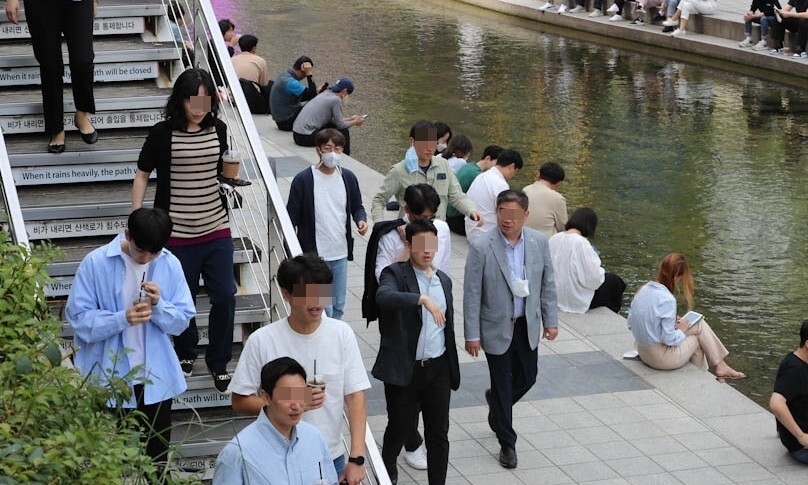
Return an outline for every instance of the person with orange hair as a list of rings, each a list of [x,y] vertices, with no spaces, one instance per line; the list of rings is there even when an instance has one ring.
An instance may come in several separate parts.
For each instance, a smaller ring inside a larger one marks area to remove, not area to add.
[[[708,365],[713,367],[717,378],[722,379],[730,379],[746,377],[743,373],[733,369],[724,360],[729,353],[703,317],[692,324],[677,315],[676,293],[682,294],[689,311],[693,305],[694,281],[687,261],[681,253],[669,253],[662,261],[655,281],[651,281],[641,287],[633,299],[628,319],[629,326],[635,339],[640,359],[649,367],[660,370],[678,369],[689,361],[706,372]]]

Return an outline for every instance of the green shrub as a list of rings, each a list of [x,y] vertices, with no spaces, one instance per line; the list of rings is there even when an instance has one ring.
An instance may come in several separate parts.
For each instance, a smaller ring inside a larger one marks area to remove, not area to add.
[[[52,248],[44,246],[31,251],[11,243],[5,233],[0,230],[0,484],[29,483],[57,484],[62,483],[96,484],[131,483],[146,483],[146,476],[155,481],[157,471],[146,454],[137,432],[132,431],[134,417],[120,418],[106,407],[107,400],[117,393],[127,393],[129,388],[120,378],[106,388],[91,386],[75,371],[60,365],[61,355],[58,347],[61,322],[52,315],[46,302],[43,289],[48,282],[45,264],[56,254]]]

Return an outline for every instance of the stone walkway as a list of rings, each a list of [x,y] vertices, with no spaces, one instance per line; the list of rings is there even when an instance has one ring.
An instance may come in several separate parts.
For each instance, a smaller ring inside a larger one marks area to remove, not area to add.
[[[449,436],[451,444],[447,485],[522,485],[585,484],[636,485],[808,484],[808,469],[790,460],[776,437],[774,416],[727,384],[717,382],[713,375],[689,366],[673,372],[653,371],[638,361],[621,360],[622,354],[634,344],[624,318],[602,308],[583,315],[562,314],[558,340],[540,344],[538,382],[523,401],[514,406],[514,427],[518,433],[517,449],[520,464],[514,471],[501,468],[497,462],[498,442],[488,427],[483,390],[488,387],[488,370],[483,358],[473,359],[463,350],[462,303],[463,266],[468,247],[466,239],[452,234],[451,276],[454,282],[455,318],[462,377],[460,391],[453,393]],[[379,336],[376,322],[366,328],[360,305],[363,288],[363,264],[367,238],[356,236],[355,260],[349,266],[349,292],[345,319],[356,331],[366,368],[370,370],[378,350]],[[292,176],[317,159],[314,150],[295,146],[290,133],[279,132],[269,116],[254,117],[269,157],[288,157],[277,168],[280,190],[286,196]],[[383,384],[372,378],[373,387],[368,393],[369,424],[379,445],[386,423]],[[367,211],[384,176],[354,160],[343,158],[343,165],[357,173]],[[427,484],[426,472],[414,470],[399,460],[399,485]]]

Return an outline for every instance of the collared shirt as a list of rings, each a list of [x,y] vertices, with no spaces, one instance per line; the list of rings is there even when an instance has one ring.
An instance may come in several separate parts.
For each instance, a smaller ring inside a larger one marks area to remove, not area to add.
[[[525,249],[524,232],[523,230],[516,244],[512,246],[505,236],[499,231],[500,236],[504,244],[506,254],[511,274],[511,281],[515,279],[523,279],[526,277],[525,270]],[[513,296],[513,303],[514,311],[513,318],[517,318],[525,316],[525,310],[526,298]]]
[[[497,166],[495,166],[475,178],[471,184],[467,192],[468,197],[473,201],[478,211],[483,216],[483,225],[478,228],[477,223],[466,216],[465,223],[465,228],[467,237],[470,242],[496,227],[496,200],[498,195],[503,191],[509,189],[509,185],[504,176]]]
[[[433,315],[422,305],[422,325],[416,349],[416,360],[428,359],[439,357],[445,352],[445,340],[444,329],[436,324]],[[420,293],[429,297],[439,306],[441,312],[445,314],[447,306],[445,295],[440,279],[434,271],[431,277],[424,271],[417,269],[413,267],[419,287]]]
[[[292,429],[291,438],[287,438],[278,431],[262,410],[256,420],[236,435],[222,450],[216,460],[213,483],[217,485],[259,484],[298,485],[312,485],[320,479],[320,471],[328,484],[337,484],[337,477],[333,462],[329,455],[328,448],[322,435],[314,426],[302,421]]]
[[[375,268],[375,274],[377,282],[383,269],[395,262],[405,249],[405,245],[400,236],[398,230],[392,230],[379,239]],[[451,250],[451,232],[447,223],[438,219],[432,221],[437,230],[438,242],[438,247],[433,259],[433,266],[445,273],[449,274],[450,270]],[[403,219],[405,223],[409,223],[410,221],[406,213]]]
[[[633,298],[628,319],[628,325],[637,342],[644,345],[651,345],[661,343],[670,346],[675,346],[681,343],[686,337],[682,331],[675,328],[676,320],[676,299],[665,286],[652,280],[642,287]]]
[[[125,237],[121,234],[108,244],[94,250],[85,257],[77,270],[66,308],[66,318],[74,330],[74,341],[78,349],[74,362],[81,373],[92,375],[97,383],[103,386],[112,370],[119,377],[127,375],[130,371],[129,361],[124,356],[125,331],[129,325],[125,313],[128,306],[121,297],[126,269],[120,241]],[[152,308],[151,320],[144,324],[144,372],[149,379],[145,384],[144,401],[147,405],[170,399],[184,392],[187,386],[169,336],[181,334],[188,326],[190,319],[195,316],[195,308],[179,260],[165,248],[156,259],[149,263],[146,280],[156,282],[160,288],[160,300]],[[130,409],[136,407],[136,401],[132,398],[122,406]],[[108,406],[115,406],[116,402],[110,401]]]

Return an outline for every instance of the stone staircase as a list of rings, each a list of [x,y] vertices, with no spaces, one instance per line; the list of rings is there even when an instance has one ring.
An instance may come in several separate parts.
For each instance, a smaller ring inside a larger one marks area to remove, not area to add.
[[[61,317],[78,264],[88,252],[108,242],[124,228],[131,208],[130,191],[138,156],[149,127],[162,119],[162,113],[173,81],[183,69],[182,56],[169,29],[162,0],[106,0],[101,3],[95,23],[95,93],[97,113],[90,116],[101,137],[96,145],[83,144],[72,121],[75,110],[69,86],[65,90],[66,153],[49,155],[46,151],[38,66],[33,54],[23,12],[19,26],[9,23],[3,11],[0,16],[0,123],[27,236],[32,243],[49,240],[62,251],[61,258],[48,266],[53,279],[45,291],[52,311]],[[275,262],[284,258],[284,246],[274,248],[267,242],[271,208],[265,185],[259,182],[259,167],[247,145],[245,131],[232,104],[225,105],[222,114],[235,141],[248,155],[242,166],[242,178],[253,179],[253,185],[232,196],[231,220],[235,249],[234,270],[237,286],[233,369],[244,337],[272,317],[267,257],[274,254]],[[174,400],[176,428],[172,436],[185,465],[212,473],[212,461],[225,441],[254,418],[233,418],[229,397],[217,393],[203,361],[201,357],[188,381],[188,391]],[[207,319],[210,305],[202,289],[197,302],[200,348],[208,344]],[[63,347],[71,347],[72,329],[65,323],[63,330]],[[144,201],[147,206],[153,202],[154,186],[150,185]],[[65,49],[66,83],[70,79]],[[275,233],[283,240],[282,230]]]

